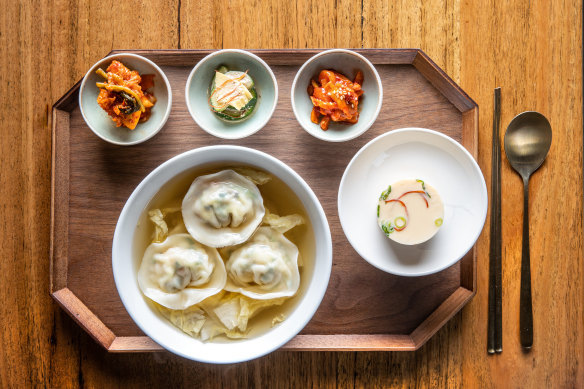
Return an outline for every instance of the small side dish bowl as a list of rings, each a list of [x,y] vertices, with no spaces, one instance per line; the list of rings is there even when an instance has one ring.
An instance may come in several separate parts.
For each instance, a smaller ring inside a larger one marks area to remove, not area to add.
[[[383,271],[400,276],[421,276],[435,273],[455,264],[472,248],[482,231],[488,209],[488,200],[485,181],[480,169],[473,157],[460,143],[445,135],[432,130],[417,128],[405,128],[388,132],[372,140],[359,150],[348,165],[342,177],[338,193],[338,211],[342,228],[350,243],[363,259]],[[430,183],[440,193],[444,206],[444,219],[439,231],[428,241],[415,245],[403,245],[387,238],[377,223],[376,207],[381,194],[390,184],[403,179],[420,179]]]
[[[319,139],[332,142],[339,142],[351,140],[361,135],[369,129],[375,121],[381,109],[383,97],[383,90],[380,76],[372,63],[363,56],[353,51],[344,49],[334,49],[321,52],[304,63],[295,76],[291,90],[291,103],[294,114],[299,123],[306,132]],[[363,94],[360,98],[358,107],[359,113],[358,123],[352,124],[330,122],[328,131],[324,131],[316,124],[311,121],[311,112],[314,107],[307,91],[312,79],[317,80],[319,73],[325,69],[337,71],[353,81],[358,69],[363,73]]]
[[[270,67],[259,57],[247,51],[235,49],[226,49],[212,53],[200,60],[192,70],[187,80],[185,94],[186,102],[189,112],[198,126],[208,133],[217,137],[225,139],[240,139],[254,134],[266,125],[275,111],[278,100],[278,87],[276,79]],[[254,111],[244,120],[233,122],[227,122],[221,119],[211,111],[209,104],[209,90],[216,71],[220,66],[225,66],[231,70],[246,72],[253,80],[257,95],[257,102]]]
[[[318,308],[326,291],[332,266],[332,240],[326,216],[318,199],[305,181],[287,165],[272,156],[253,149],[235,146],[209,146],[188,151],[169,160],[155,169],[141,182],[128,199],[120,215],[114,234],[112,250],[112,265],[115,284],[122,302],[130,316],[142,331],[165,349],[189,359],[210,363],[235,363],[257,358],[275,350],[289,341],[304,328]],[[301,202],[310,220],[314,237],[314,267],[308,278],[307,286],[284,321],[263,333],[250,338],[230,341],[226,340],[203,342],[186,334],[165,319],[151,305],[143,295],[138,284],[137,273],[144,252],[140,253],[135,239],[142,214],[163,186],[184,174],[210,164],[214,165],[226,163],[254,166],[270,173],[285,183]]]
[[[139,55],[127,53],[122,53],[106,57],[102,59],[92,66],[83,79],[79,92],[79,104],[82,115],[89,128],[99,137],[107,142],[118,145],[127,146],[141,143],[155,136],[164,126],[170,114],[172,103],[172,95],[170,83],[162,70],[152,61]],[[118,60],[131,70],[139,71],[139,75],[154,74],[154,87],[149,90],[156,98],[156,102],[152,109],[150,118],[145,122],[139,123],[134,130],[123,127],[116,127],[115,123],[99,105],[96,100],[101,90],[96,86],[96,82],[103,82],[103,78],[96,74],[96,69],[101,68],[105,71],[113,60]]]

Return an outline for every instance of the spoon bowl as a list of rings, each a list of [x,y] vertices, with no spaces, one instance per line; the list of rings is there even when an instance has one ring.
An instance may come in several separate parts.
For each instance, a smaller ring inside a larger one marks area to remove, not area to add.
[[[551,126],[548,120],[538,112],[528,111],[518,115],[512,120],[507,129],[504,140],[505,153],[511,165],[522,177],[524,186],[524,206],[521,274],[520,299],[520,341],[522,346],[527,349],[531,348],[533,344],[533,321],[531,287],[530,256],[529,246],[528,185],[530,175],[541,166],[547,155],[551,145],[552,137]]]
[[[551,126],[548,120],[542,114],[532,111],[527,111],[518,115],[512,120],[507,129],[504,140],[504,145],[507,158],[512,166],[520,175],[529,177],[542,164],[546,157],[551,145],[552,135]]]

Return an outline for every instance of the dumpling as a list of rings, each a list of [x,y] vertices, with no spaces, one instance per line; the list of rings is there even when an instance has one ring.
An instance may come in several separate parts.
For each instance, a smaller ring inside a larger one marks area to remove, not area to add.
[[[298,267],[298,248],[281,233],[269,227],[260,227],[250,240],[236,250],[232,252],[226,264],[228,278],[224,289],[233,292],[237,292],[254,299],[271,299],[281,297],[288,297],[294,295],[298,289],[300,282],[300,277]]]
[[[226,283],[226,272],[223,261],[215,248],[206,247],[198,243],[187,233],[170,235],[161,243],[153,243],[149,245],[144,254],[138,274],[138,283],[144,295],[161,305],[171,309],[184,309],[200,302],[206,298],[220,292]]]
[[[262,196],[253,182],[232,170],[225,170],[218,173],[198,177],[194,180],[182,202],[182,212],[184,223],[189,233],[198,241],[210,247],[222,247],[239,244],[247,240],[254,232],[261,222],[265,212]]]

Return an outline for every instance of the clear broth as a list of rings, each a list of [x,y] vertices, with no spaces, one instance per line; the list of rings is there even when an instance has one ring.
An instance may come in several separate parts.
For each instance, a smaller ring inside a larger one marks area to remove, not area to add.
[[[280,314],[284,314],[286,320],[298,305],[302,297],[306,292],[314,271],[315,241],[310,219],[301,201],[287,185],[274,175],[266,171],[272,178],[269,182],[263,185],[257,185],[263,198],[265,208],[271,212],[283,216],[294,214],[301,214],[306,222],[283,234],[299,248],[299,260],[300,286],[295,295],[288,299],[280,306],[269,307],[261,311],[249,321],[247,339],[263,334],[272,328],[272,319]],[[134,234],[133,247],[133,255],[134,269],[136,276],[145,250],[151,242],[154,232],[154,226],[148,217],[148,211],[158,208],[168,208],[181,207],[182,201],[194,179],[200,176],[214,173],[234,167],[249,167],[261,171],[265,171],[254,166],[227,164],[211,164],[189,170],[169,180],[153,198],[141,215]],[[157,315],[163,320],[168,321],[159,312],[151,300],[143,296]],[[212,340],[214,342],[229,342],[237,340],[222,335]],[[171,322],[167,323],[178,329]],[[224,262],[229,258],[223,258]]]

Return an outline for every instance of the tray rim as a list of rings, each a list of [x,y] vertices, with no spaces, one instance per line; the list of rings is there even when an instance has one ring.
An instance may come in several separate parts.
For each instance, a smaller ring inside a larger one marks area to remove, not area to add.
[[[51,119],[52,142],[51,159],[51,209],[49,257],[50,263],[50,295],[92,338],[110,352],[145,352],[164,351],[162,347],[146,336],[116,336],[67,286],[68,252],[68,239],[57,239],[56,230],[60,236],[68,236],[69,192],[69,132],[58,130],[64,127],[68,129],[70,112],[76,107],[80,80],[53,104]],[[476,272],[477,253],[476,244],[460,261],[460,286],[431,313],[417,328],[407,335],[383,334],[298,335],[280,349],[296,351],[411,351],[419,349],[449,320],[465,306],[476,293],[477,276]],[[351,49],[368,57],[374,65],[387,64],[411,64],[462,113],[462,144],[476,160],[478,155],[478,105],[438,66],[421,49],[412,48]],[[249,49],[253,53],[259,55],[271,65],[301,64],[310,57],[326,49]],[[112,50],[106,56],[126,52],[152,57],[159,57],[157,63],[178,56],[202,56],[218,50],[212,49],[161,49],[157,50]],[[294,62],[289,61],[292,54]]]

